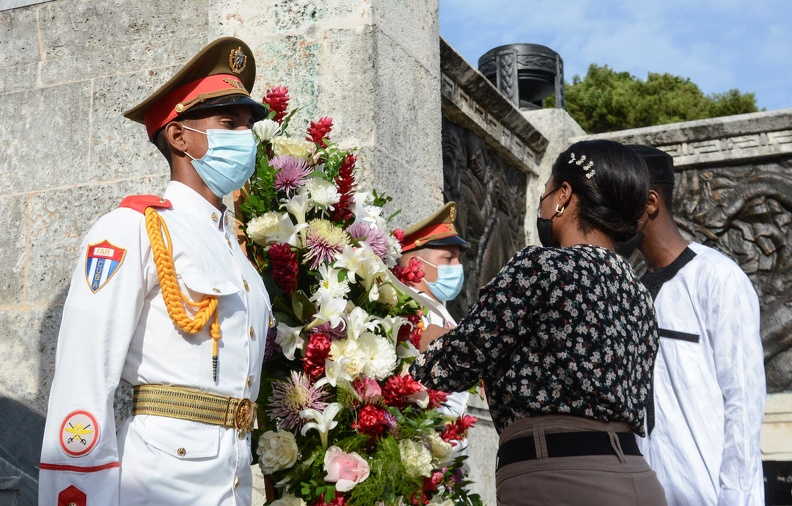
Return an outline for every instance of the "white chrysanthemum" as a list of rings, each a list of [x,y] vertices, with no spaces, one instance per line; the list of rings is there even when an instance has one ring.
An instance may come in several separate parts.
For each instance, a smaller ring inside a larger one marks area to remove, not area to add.
[[[302,499],[292,495],[285,495],[285,496],[270,503],[270,506],[307,506],[306,502]]]
[[[300,139],[299,139],[280,136],[272,138],[272,146],[274,154],[277,156],[289,155],[298,158],[307,159],[313,154],[316,147],[314,143]]]
[[[313,177],[308,180],[305,186],[312,201],[315,207],[322,209],[332,208],[332,206],[338,203],[341,197],[335,184],[320,177]]]
[[[264,475],[269,475],[281,470],[291,468],[296,462],[299,456],[299,452],[294,435],[288,431],[266,431],[260,437],[257,452],[260,458],[259,464]]]
[[[420,477],[430,477],[433,468],[432,461],[432,455],[430,451],[424,444],[408,439],[399,442],[400,457],[408,476],[415,478]]]
[[[253,132],[260,141],[268,141],[273,138],[280,128],[280,124],[270,119],[265,119],[255,123],[253,127]]]
[[[274,243],[287,243],[292,246],[297,247],[301,246],[299,231],[307,225],[304,224],[294,225],[291,220],[288,214],[271,211],[261,216],[252,219],[247,225],[247,234],[256,243],[263,246]]]

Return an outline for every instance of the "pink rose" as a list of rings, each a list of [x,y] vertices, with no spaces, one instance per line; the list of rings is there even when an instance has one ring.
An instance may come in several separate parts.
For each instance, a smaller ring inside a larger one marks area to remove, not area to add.
[[[324,463],[324,468],[327,474],[325,480],[332,483],[336,483],[336,490],[340,492],[346,492],[352,489],[359,483],[367,479],[370,471],[368,463],[358,453],[346,453],[336,446],[331,446],[326,452]]]
[[[378,403],[382,398],[382,391],[380,386],[377,381],[371,378],[359,378],[354,381],[354,387],[357,393],[363,402],[371,404]]]

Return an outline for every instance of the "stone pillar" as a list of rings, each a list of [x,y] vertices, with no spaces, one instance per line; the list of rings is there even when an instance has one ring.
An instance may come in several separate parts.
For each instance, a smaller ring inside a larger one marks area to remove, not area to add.
[[[284,85],[289,87],[292,104],[303,108],[296,116],[290,128],[292,135],[301,133],[309,121],[328,115],[336,122],[332,138],[346,147],[359,147],[359,173],[364,187],[375,187],[395,198],[390,210],[402,210],[395,222],[399,226],[415,222],[442,205],[442,183],[440,69],[437,0],[408,0],[396,2],[388,0],[211,0],[209,26],[210,39],[222,35],[237,35],[252,47],[257,64],[258,76],[254,96],[259,97],[271,86]]]
[[[528,185],[526,196],[525,226],[527,243],[535,245],[539,244],[536,225],[538,203],[544,191],[544,185],[550,175],[552,166],[558,155],[562,152],[572,143],[572,139],[587,134],[582,128],[564,109],[553,108],[528,111],[521,111],[525,118],[548,140],[548,144],[542,156],[541,161],[535,168],[537,175],[537,184]]]

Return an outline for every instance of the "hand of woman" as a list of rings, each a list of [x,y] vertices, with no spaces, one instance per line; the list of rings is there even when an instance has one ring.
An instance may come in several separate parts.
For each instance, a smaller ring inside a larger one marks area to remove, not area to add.
[[[444,328],[434,324],[429,324],[423,331],[420,341],[420,351],[422,352],[426,351],[430,343],[436,339],[447,333],[452,329],[448,328]]]

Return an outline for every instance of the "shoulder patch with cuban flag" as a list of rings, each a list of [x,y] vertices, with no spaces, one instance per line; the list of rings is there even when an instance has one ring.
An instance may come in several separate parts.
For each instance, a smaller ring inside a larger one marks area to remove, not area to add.
[[[126,254],[126,250],[115,245],[106,240],[99,243],[91,244],[87,247],[85,270],[86,280],[91,291],[95,293],[105,286],[119,270]]]

